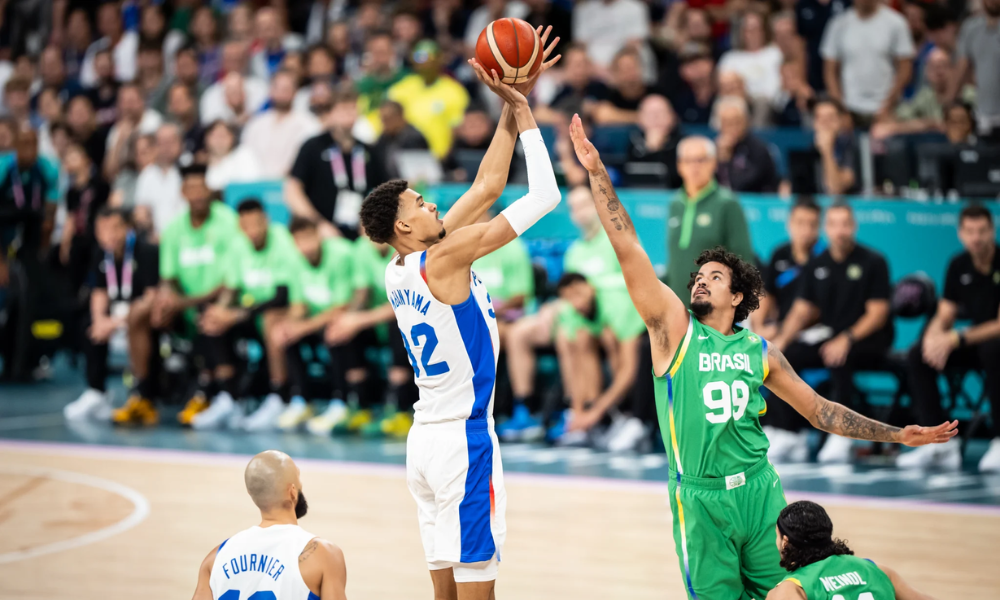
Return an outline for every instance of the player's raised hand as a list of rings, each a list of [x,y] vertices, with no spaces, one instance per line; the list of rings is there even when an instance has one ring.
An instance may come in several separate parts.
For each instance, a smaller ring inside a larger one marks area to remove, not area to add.
[[[480,63],[474,59],[469,59],[468,63],[472,66],[478,79],[502,99],[513,106],[522,105],[527,106],[527,100],[524,95],[512,86],[502,83],[500,76],[493,69],[488,74]]]
[[[536,30],[540,37],[540,41],[541,45],[544,49],[542,57],[542,63],[534,74],[525,81],[512,86],[526,97],[530,94],[538,80],[540,75],[560,61],[561,55],[560,53],[550,60],[549,57],[552,53],[560,40],[558,36],[548,43],[548,38],[553,27],[549,26],[542,32],[542,26],[538,26]]]
[[[575,113],[569,127],[570,135],[577,157],[583,167],[589,172],[594,172],[600,169],[602,165],[599,154],[594,146],[587,138],[580,117]]]
[[[916,425],[911,425],[906,427],[900,431],[898,439],[899,443],[909,446],[920,446],[930,444],[947,442],[958,434],[958,420],[947,422],[935,427],[924,427]]]

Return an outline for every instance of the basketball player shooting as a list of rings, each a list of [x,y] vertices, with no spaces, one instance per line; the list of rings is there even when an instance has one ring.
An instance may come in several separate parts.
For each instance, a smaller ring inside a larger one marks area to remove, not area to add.
[[[499,196],[500,190],[488,194],[477,182],[441,220],[437,208],[401,180],[387,182],[374,189],[361,205],[360,220],[373,242],[390,244],[398,254],[385,269],[387,294],[413,368],[420,394],[407,442],[407,484],[417,504],[419,526],[436,599],[486,600],[494,597],[494,586],[506,532],[503,475],[492,412],[499,343],[496,320],[488,291],[470,267],[474,261],[514,240],[558,204],[560,195],[548,153],[525,98],[533,80],[514,87],[503,84],[495,70],[489,75],[474,61],[478,78],[506,102],[501,123],[476,179],[506,179],[515,138],[519,131],[527,165],[528,193],[487,223],[475,223]],[[555,63],[558,56],[539,68],[538,73]]]
[[[298,520],[306,515],[308,506],[302,491],[299,469],[288,455],[271,449],[256,455],[245,468],[245,482],[248,493],[262,514],[260,524],[233,535],[211,551],[201,565],[193,600],[246,600],[251,599],[292,600],[345,600],[346,568],[343,552],[335,545],[298,527]]]
[[[767,460],[768,441],[758,419],[767,409],[759,388],[764,385],[823,431],[855,439],[900,443],[911,446],[945,442],[957,434],[957,421],[933,427],[909,426],[902,429],[869,419],[820,396],[798,377],[780,351],[755,334],[736,325],[757,308],[764,288],[758,269],[722,248],[702,252],[689,282],[691,311],[658,277],[635,232],[632,221],[616,195],[596,149],[586,137],[579,116],[574,116],[569,130],[578,159],[588,171],[597,210],[620,263],[631,299],[650,331],[656,408],[669,462],[669,485],[675,544],[687,593],[691,599],[764,598],[785,576],[774,540],[775,522],[786,503],[777,473]]]

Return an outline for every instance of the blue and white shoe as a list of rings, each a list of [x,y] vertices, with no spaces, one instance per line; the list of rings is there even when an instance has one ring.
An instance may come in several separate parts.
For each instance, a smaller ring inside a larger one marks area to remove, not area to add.
[[[511,418],[496,427],[496,433],[503,442],[526,442],[538,440],[545,436],[545,431],[539,420],[532,417],[527,407],[522,404],[516,404]]]

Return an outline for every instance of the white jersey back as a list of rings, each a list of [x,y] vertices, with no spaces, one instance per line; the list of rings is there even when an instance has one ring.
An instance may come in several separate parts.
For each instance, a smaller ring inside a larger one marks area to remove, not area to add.
[[[264,528],[256,526],[238,533],[227,540],[220,546],[214,562],[210,578],[210,588],[214,600],[310,600],[317,597],[306,586],[299,570],[299,555],[310,540],[317,537],[296,525],[274,525]]]
[[[395,257],[386,268],[386,290],[414,370],[415,380],[419,388],[419,400],[414,406],[416,423],[435,423],[458,420],[487,420],[492,423],[493,401],[499,345],[497,325],[490,297],[483,282],[471,271],[470,296],[460,305],[449,305],[436,300],[428,288],[425,271],[426,251],[407,255],[401,266]]]

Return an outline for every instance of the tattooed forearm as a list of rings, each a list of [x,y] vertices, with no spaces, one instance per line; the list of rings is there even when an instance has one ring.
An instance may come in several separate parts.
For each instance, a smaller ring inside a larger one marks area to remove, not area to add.
[[[815,424],[819,429],[835,434],[856,439],[874,441],[895,442],[900,429],[865,417],[841,405],[822,398],[817,395],[818,399],[815,417]]]
[[[312,539],[307,545],[300,554],[298,561],[301,563],[310,557],[315,550],[318,546],[318,542],[316,539]]]
[[[633,224],[627,212],[621,203],[614,190],[606,170],[602,169],[600,172],[591,174],[591,183],[598,206],[603,202],[606,209],[609,214],[610,221],[618,231],[629,230],[634,230]]]

